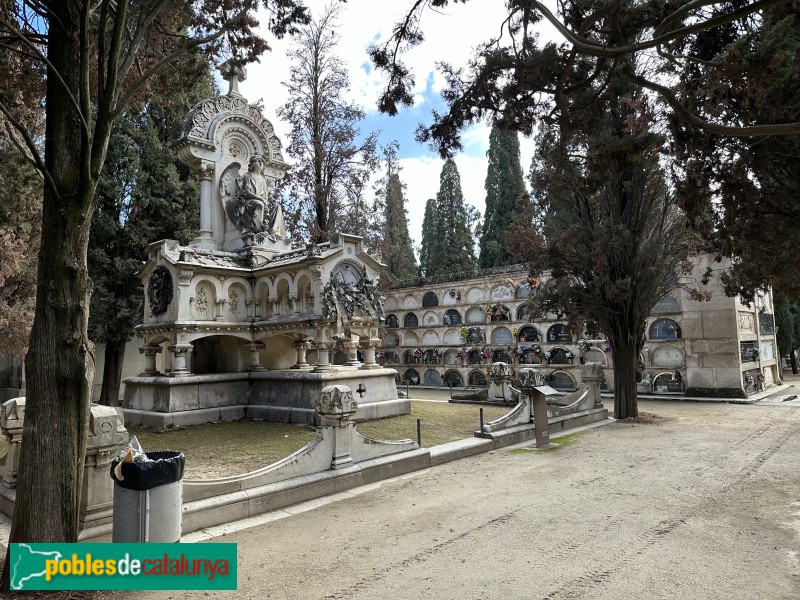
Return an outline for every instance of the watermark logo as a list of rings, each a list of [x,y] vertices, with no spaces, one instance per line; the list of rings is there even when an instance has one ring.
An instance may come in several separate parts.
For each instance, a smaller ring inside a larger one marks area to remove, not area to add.
[[[95,543],[65,544],[19,543],[10,546],[10,584],[12,590],[237,590],[236,543],[173,544]]]

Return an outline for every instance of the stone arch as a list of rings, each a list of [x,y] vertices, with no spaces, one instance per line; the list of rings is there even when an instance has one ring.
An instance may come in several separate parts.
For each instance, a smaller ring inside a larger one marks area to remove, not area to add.
[[[279,273],[274,279],[270,281],[270,296],[277,296],[278,294],[279,286],[281,281],[285,282],[288,290],[291,290],[293,287],[293,282],[291,278],[288,274],[284,273]]]
[[[555,389],[562,391],[574,391],[578,388],[574,377],[569,372],[558,370],[550,373],[548,379],[549,385]]]
[[[502,326],[496,327],[492,330],[490,340],[492,344],[509,344],[513,343],[514,339],[511,331],[507,327]]]
[[[584,363],[597,363],[606,366],[607,364],[607,358],[606,354],[601,348],[592,347],[587,349],[584,353],[582,357]]]
[[[572,352],[565,348],[561,347],[555,347],[550,350],[550,357],[548,360],[549,364],[561,364],[568,365],[572,363]]]
[[[392,350],[388,350],[384,352],[384,364],[392,365],[395,364],[399,364],[399,358],[398,353]]]
[[[676,368],[684,366],[684,356],[682,351],[677,347],[670,345],[660,345],[652,351],[650,358],[650,364],[655,367],[668,368]]]
[[[680,381],[676,381],[673,372],[662,372],[653,379],[652,388],[654,393],[683,393],[684,390],[682,377]]]
[[[519,361],[520,364],[540,364],[540,353],[538,347],[527,347],[523,348]]]
[[[292,311],[290,297],[291,282],[288,277],[280,276],[276,278],[275,287],[275,298],[277,301],[273,308],[277,316],[289,316]]]
[[[409,294],[404,297],[402,307],[406,309],[413,308],[417,308],[417,302],[414,296]]]
[[[486,317],[483,308],[479,307],[470,307],[466,313],[465,320],[466,324],[481,324],[485,323]]]
[[[515,297],[518,299],[527,299],[531,292],[531,288],[528,282],[524,282],[518,286],[515,292]]]
[[[454,309],[447,310],[443,316],[443,321],[442,321],[444,325],[462,325],[462,318],[461,314],[458,310]]]
[[[525,304],[523,304],[518,307],[516,314],[517,321],[527,322],[531,322],[530,316],[527,309]]]
[[[404,334],[403,345],[406,346],[419,346],[419,338],[417,334],[413,331],[409,331]]]
[[[513,361],[508,351],[504,349],[496,349],[493,353],[493,362],[503,362],[507,364],[513,364]]]
[[[437,294],[432,291],[428,291],[430,292],[425,293],[422,300],[422,307],[424,308],[433,307],[437,307],[439,304],[439,300]]]
[[[438,317],[434,311],[428,311],[424,314],[422,322],[422,326],[428,327],[439,326],[439,321]]]
[[[450,306],[459,304],[461,300],[461,294],[459,290],[452,288],[444,293],[442,297],[442,305],[446,306]]]
[[[191,372],[197,374],[204,374],[238,372],[242,370],[246,365],[249,357],[242,343],[242,339],[238,337],[229,335],[207,335],[201,338],[196,339],[192,342],[193,348],[189,358],[191,362]]]
[[[432,330],[428,330],[423,334],[422,344],[425,346],[434,346],[439,345],[440,342],[438,334]]]
[[[480,370],[474,370],[469,373],[468,380],[468,384],[472,386],[480,386],[484,387],[488,385],[488,381],[484,372]]]
[[[481,364],[481,355],[479,349],[471,349],[468,354],[468,364]]]
[[[387,311],[394,311],[398,309],[398,304],[394,296],[389,296],[384,303],[384,309]]]
[[[682,334],[680,326],[675,320],[668,318],[661,318],[656,320],[649,326],[649,339],[654,340],[682,339]]]
[[[426,369],[424,376],[424,381],[425,385],[436,386],[442,386],[442,379],[440,373],[435,369]]]
[[[388,314],[385,319],[385,324],[387,328],[399,328],[399,322],[397,316],[394,314]]]
[[[419,324],[417,315],[414,313],[407,313],[404,318],[403,325],[404,328],[418,328]]]
[[[197,282],[195,286],[194,295],[190,298],[191,310],[191,315],[194,320],[203,321],[208,321],[213,320],[215,312],[215,303],[217,298],[216,287],[213,282],[207,279],[202,279]]]
[[[395,347],[399,345],[399,336],[393,332],[389,332],[384,335],[383,342],[383,346],[386,348]]]
[[[443,384],[448,386],[457,387],[463,387],[463,379],[461,375],[458,371],[454,369],[450,369],[445,372]]]
[[[413,355],[413,351],[409,349],[408,349],[404,351],[403,356],[403,364],[415,364],[414,356]]]
[[[495,304],[489,308],[489,313],[490,321],[493,322],[510,321],[511,319],[512,313],[508,306],[499,304]]]

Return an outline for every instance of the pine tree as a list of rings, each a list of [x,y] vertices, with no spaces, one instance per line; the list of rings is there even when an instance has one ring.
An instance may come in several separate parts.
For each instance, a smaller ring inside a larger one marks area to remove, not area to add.
[[[419,276],[428,276],[433,274],[433,265],[432,258],[438,252],[437,243],[436,227],[437,223],[437,204],[436,199],[427,199],[425,211],[422,226],[422,234],[420,254]]]
[[[464,203],[459,174],[455,162],[450,159],[445,162],[440,177],[440,187],[436,201],[436,222],[434,242],[430,250],[430,271],[425,275],[441,275],[474,269],[476,264],[470,227],[472,215]]]
[[[488,157],[488,166],[485,184],[486,194],[486,202],[480,246],[479,268],[487,268],[512,264],[517,261],[509,252],[506,245],[506,232],[512,220],[518,198],[526,193],[520,161],[520,149],[517,131],[501,128],[495,125],[491,130]]]

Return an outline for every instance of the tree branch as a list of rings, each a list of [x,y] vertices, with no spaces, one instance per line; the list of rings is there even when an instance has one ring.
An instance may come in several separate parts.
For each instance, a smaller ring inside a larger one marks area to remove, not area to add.
[[[31,154],[30,158],[27,153],[23,153],[29,160],[33,161],[34,166],[39,170],[56,198],[60,198],[60,194],[50,173],[43,161],[40,153],[35,143],[27,129],[7,108],[3,102],[0,102],[0,110],[9,122],[20,134],[23,138],[27,148]]]

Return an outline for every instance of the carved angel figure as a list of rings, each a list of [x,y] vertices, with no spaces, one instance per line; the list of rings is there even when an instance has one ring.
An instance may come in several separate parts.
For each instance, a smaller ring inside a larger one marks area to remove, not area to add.
[[[225,170],[220,180],[220,194],[223,200],[228,217],[240,230],[243,237],[261,234],[273,240],[277,237],[283,237],[284,229],[281,205],[268,197],[269,184],[263,173],[265,166],[264,159],[259,155],[255,155],[250,158],[247,172],[238,177],[241,166],[238,162],[231,163]]]

